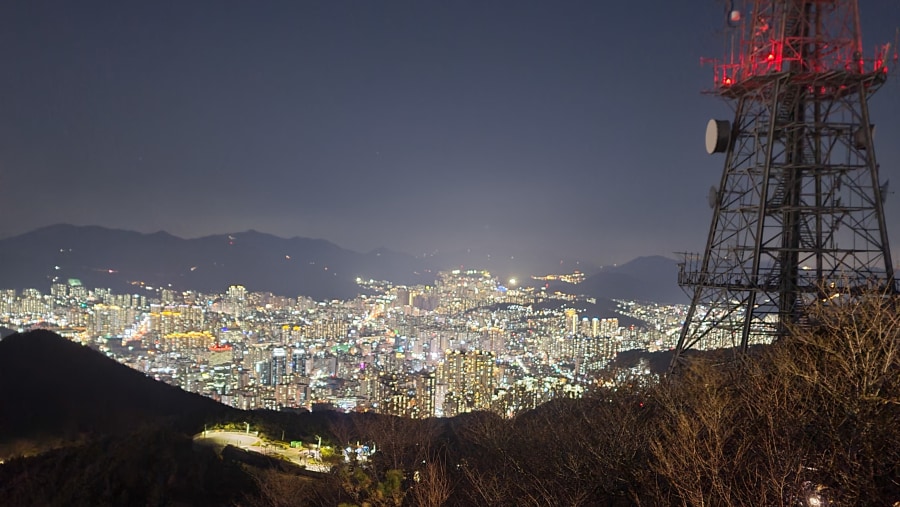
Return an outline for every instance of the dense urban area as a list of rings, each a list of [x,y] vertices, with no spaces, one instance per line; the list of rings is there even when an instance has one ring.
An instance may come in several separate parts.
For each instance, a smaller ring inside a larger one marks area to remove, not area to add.
[[[209,397],[236,408],[281,410],[327,408],[349,411],[368,411],[417,418],[450,416],[477,410],[489,410],[508,417],[558,397],[578,398],[593,385],[616,380],[606,373],[619,352],[636,349],[651,351],[672,349],[682,324],[685,306],[617,300],[615,312],[631,325],[620,325],[620,318],[591,315],[583,308],[596,308],[591,298],[547,290],[544,280],[562,281],[575,292],[584,275],[580,273],[534,277],[527,286],[514,280],[502,281],[482,270],[442,272],[432,286],[397,286],[385,281],[357,280],[362,295],[350,301],[317,301],[252,292],[239,285],[231,285],[224,294],[206,294],[143,286],[138,294],[117,294],[108,289],[89,289],[74,279],[51,285],[49,296],[36,289],[0,291],[0,323],[18,331],[43,328],[93,348],[151,377]],[[643,364],[620,373],[633,376],[650,374]]]

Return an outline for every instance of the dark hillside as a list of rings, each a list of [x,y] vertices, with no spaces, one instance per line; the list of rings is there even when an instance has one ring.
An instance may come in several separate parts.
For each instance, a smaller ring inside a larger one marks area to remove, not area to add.
[[[105,437],[84,445],[57,449],[35,457],[13,459],[0,466],[0,506],[116,506],[149,505],[201,506],[234,505],[236,500],[256,492],[255,483],[238,464],[221,459],[209,448],[193,448],[191,438],[178,432],[157,428],[125,436]]]
[[[689,299],[677,284],[678,269],[677,261],[660,256],[638,257],[627,263],[617,266],[607,266],[585,280],[578,288],[584,294],[598,297],[655,302],[670,304],[689,304]]]
[[[125,434],[145,424],[168,423],[191,432],[206,422],[226,417],[236,411],[209,399],[151,379],[89,348],[67,340],[51,332],[39,330],[10,336],[0,342],[0,444],[14,439],[44,436],[54,438],[74,438],[86,435]]]

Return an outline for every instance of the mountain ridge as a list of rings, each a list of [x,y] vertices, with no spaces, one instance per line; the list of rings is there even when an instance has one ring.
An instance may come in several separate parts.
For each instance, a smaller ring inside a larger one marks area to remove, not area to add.
[[[113,360],[93,349],[68,340],[50,331],[36,330],[12,335],[0,341],[0,445],[7,438],[46,438],[77,439],[86,434],[121,434],[133,431],[137,420],[142,424],[173,422],[176,426],[192,428],[214,419],[238,412],[210,399],[155,380]]]
[[[521,279],[531,275],[580,271],[592,275],[576,292],[595,297],[674,302],[675,261],[660,257],[641,257],[632,262],[645,262],[640,259],[666,259],[654,263],[654,270],[630,268],[631,262],[615,267],[598,268],[589,263],[544,252],[523,252],[513,255],[498,255],[484,249],[468,248],[419,256],[396,252],[381,247],[362,253],[343,248],[325,239],[299,237],[284,238],[255,230],[185,239],[163,231],[144,233],[92,225],[83,226],[56,224],[0,240],[0,288],[37,288],[44,293],[52,283],[77,279],[89,288],[108,288],[124,293],[136,293],[145,288],[168,288],[221,294],[229,285],[240,284],[255,292],[269,292],[290,297],[305,296],[318,300],[351,299],[362,293],[356,278],[384,280],[400,285],[433,284],[439,271],[462,268],[487,270],[504,280],[511,276]],[[657,274],[657,279],[648,276],[649,270]]]

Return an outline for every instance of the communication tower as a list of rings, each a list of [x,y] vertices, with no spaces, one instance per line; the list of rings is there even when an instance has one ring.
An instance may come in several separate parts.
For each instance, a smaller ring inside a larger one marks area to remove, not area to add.
[[[719,185],[710,189],[709,200],[713,215],[705,251],[701,254],[686,254],[679,270],[679,284],[693,296],[671,363],[674,370],[688,349],[732,348],[743,353],[749,345],[770,342],[786,334],[792,326],[803,326],[805,310],[812,302],[868,291],[894,292],[896,288],[883,207],[887,184],[880,179],[873,143],[874,129],[866,102],[887,79],[891,45],[880,46],[867,58],[862,45],[858,0],[734,0],[726,15],[730,40],[726,60],[715,62],[713,93],[726,99],[734,108],[734,121],[710,120],[706,134],[707,152],[725,154],[724,168]]]

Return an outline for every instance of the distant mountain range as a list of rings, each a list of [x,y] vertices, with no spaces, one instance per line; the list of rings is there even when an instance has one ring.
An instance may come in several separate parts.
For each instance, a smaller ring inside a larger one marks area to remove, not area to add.
[[[46,292],[52,282],[78,279],[87,287],[108,287],[118,292],[139,292],[142,287],[171,287],[177,290],[195,290],[205,292],[222,292],[231,284],[242,284],[252,291],[265,291],[288,296],[304,295],[317,300],[354,298],[360,291],[356,278],[384,280],[408,285],[433,283],[439,271],[459,268],[486,269],[503,277],[579,271],[593,275],[578,287],[568,287],[569,291],[600,298],[623,298],[665,302],[680,302],[685,299],[676,286],[676,261],[661,257],[647,257],[616,267],[597,268],[585,262],[540,252],[527,252],[515,255],[501,255],[473,249],[439,253],[418,257],[381,248],[364,254],[351,251],[324,240],[295,237],[287,239],[254,231],[185,239],[162,232],[149,234],[92,226],[77,226],[60,224],[0,240],[0,288],[37,288]]]

